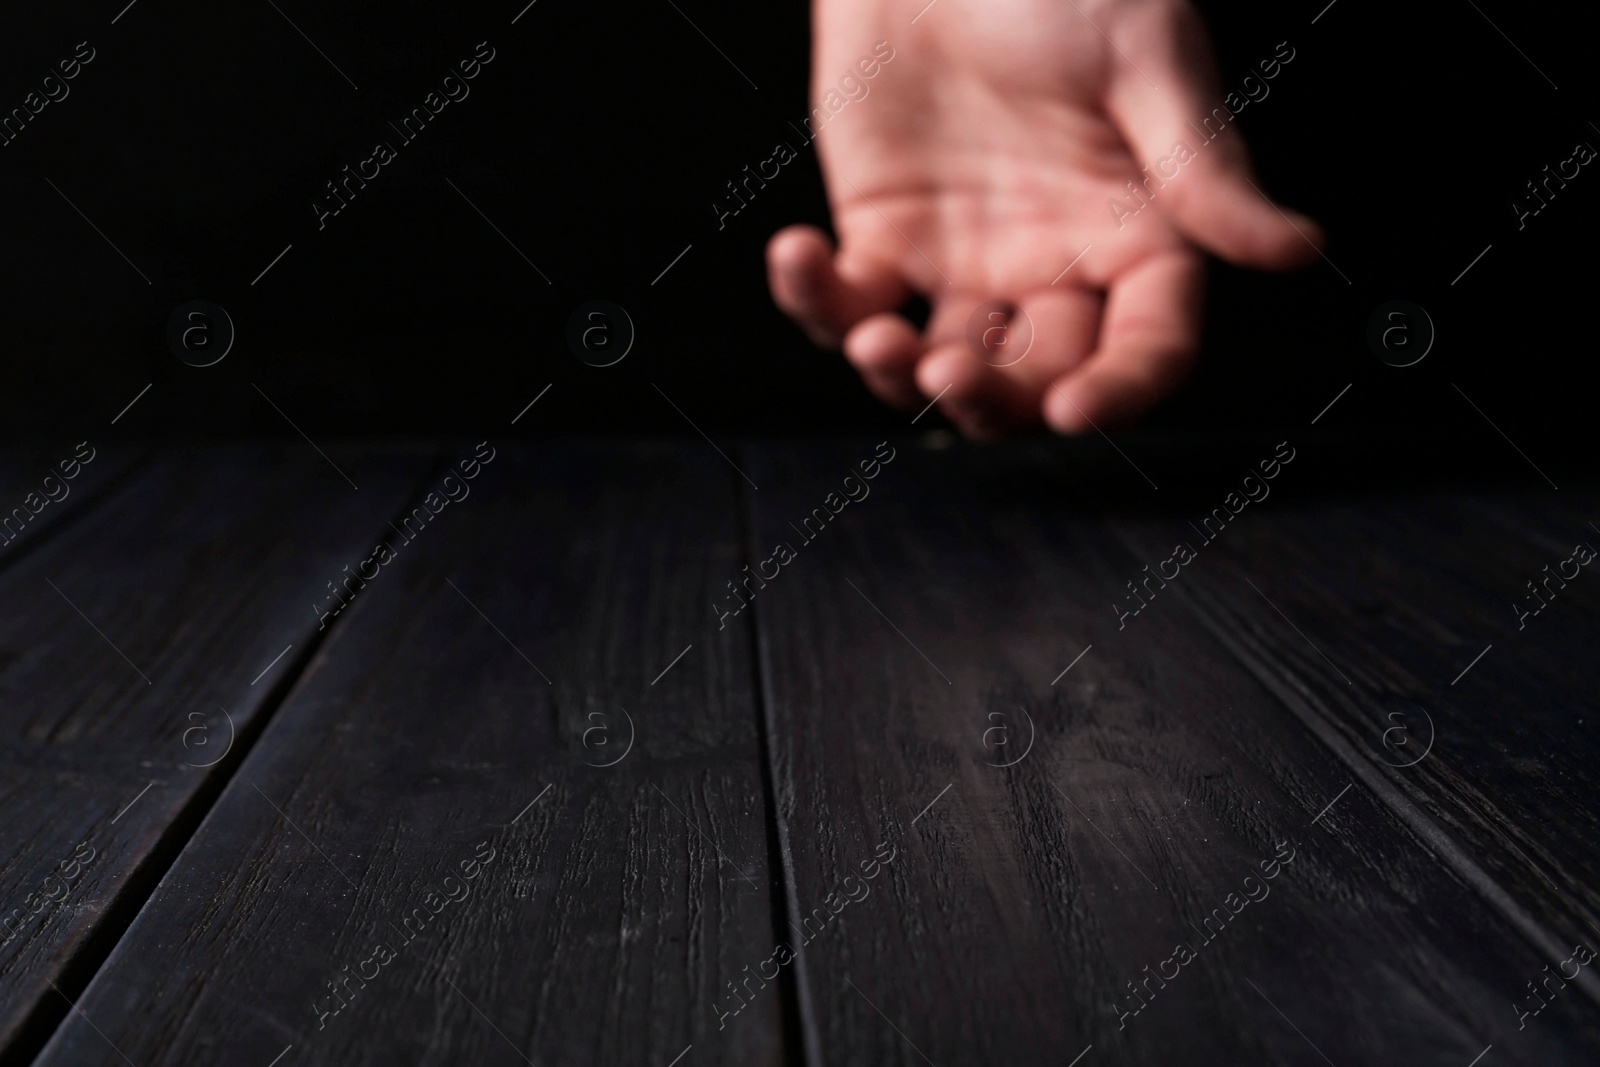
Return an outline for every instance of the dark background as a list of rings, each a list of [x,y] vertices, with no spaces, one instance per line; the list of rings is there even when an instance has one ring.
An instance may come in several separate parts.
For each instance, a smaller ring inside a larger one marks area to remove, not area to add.
[[[810,148],[720,233],[710,203],[745,164],[763,159],[807,111],[808,8],[797,0],[759,7],[720,0],[539,0],[511,25],[526,0],[451,5],[247,0],[229,5],[154,0],[14,9],[0,44],[0,109],[9,110],[84,39],[98,55],[0,156],[5,225],[0,257],[6,315],[0,424],[9,437],[286,433],[285,415],[311,435],[441,431],[467,433],[692,433],[652,382],[711,433],[903,431],[908,417],[879,407],[837,355],[817,352],[775,311],[766,290],[761,249],[773,230],[793,221],[827,222],[820,177]],[[1332,236],[1327,263],[1281,278],[1216,268],[1202,371],[1149,425],[1159,429],[1266,429],[1307,419],[1353,382],[1327,426],[1492,433],[1452,382],[1516,441],[1588,442],[1592,245],[1600,182],[1589,166],[1520,233],[1509,202],[1546,166],[1568,157],[1579,139],[1596,145],[1592,15],[1489,0],[1410,7],[1362,0],[1311,3],[1206,5],[1229,87],[1285,39],[1298,54],[1240,118],[1268,190],[1324,221]],[[497,58],[321,233],[309,203],[345,164],[353,165],[484,39]],[[1372,309],[1397,297],[1425,306],[1440,335],[1426,361],[1403,370],[1380,363],[1363,339]],[[238,330],[232,354],[210,368],[187,367],[164,342],[169,313],[196,296],[226,306]],[[632,354],[605,370],[580,363],[564,341],[569,315],[593,297],[620,302],[638,327]],[[538,269],[505,242],[445,179],[456,184]],[[507,423],[550,382],[552,391],[510,432]],[[154,386],[114,428],[109,423],[148,382]],[[656,286],[650,283],[689,244],[694,247]],[[290,243],[294,247],[253,287],[251,281]],[[1456,286],[1450,283],[1489,244],[1492,248]]]

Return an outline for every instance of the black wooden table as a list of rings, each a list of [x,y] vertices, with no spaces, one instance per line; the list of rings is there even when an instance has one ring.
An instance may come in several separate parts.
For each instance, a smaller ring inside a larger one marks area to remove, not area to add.
[[[23,510],[0,546],[0,1045],[7,1063],[156,1064],[937,1064],[1591,1064],[1600,1059],[1595,665],[1600,579],[1587,573],[1600,493],[1564,478],[1558,492],[1507,452],[1505,475],[1444,478],[1453,458],[1322,441],[1185,443],[1026,442],[979,449],[933,438],[781,444],[435,442],[102,448],[62,482],[72,443],[0,455],[0,482]]]

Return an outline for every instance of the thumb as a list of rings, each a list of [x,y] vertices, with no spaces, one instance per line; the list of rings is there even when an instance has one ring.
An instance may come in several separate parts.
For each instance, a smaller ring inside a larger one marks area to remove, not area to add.
[[[1107,110],[1147,176],[1134,184],[1139,195],[1157,207],[1190,241],[1223,259],[1242,266],[1276,269],[1298,266],[1315,258],[1325,238],[1320,227],[1307,216],[1273,203],[1255,182],[1246,146],[1225,99],[1242,102],[1245,98],[1221,91],[1208,36],[1199,16],[1185,4],[1159,4],[1146,7],[1114,26],[1119,52],[1106,98]],[[1267,79],[1257,78],[1265,90],[1259,101],[1271,94]],[[1272,59],[1272,69],[1281,72],[1282,64]],[[1130,195],[1129,210],[1140,207]]]

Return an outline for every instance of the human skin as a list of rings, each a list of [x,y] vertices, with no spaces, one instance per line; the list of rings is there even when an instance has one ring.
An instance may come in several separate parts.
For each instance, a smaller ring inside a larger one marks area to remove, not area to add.
[[[820,346],[840,347],[876,396],[908,410],[933,401],[965,435],[996,437],[1042,421],[1059,433],[1074,434],[1126,424],[1180,385],[1198,352],[1206,253],[1242,266],[1286,270],[1316,258],[1324,236],[1311,219],[1273,203],[1258,189],[1236,122],[1208,144],[1195,131],[1224,99],[1206,31],[1197,13],[1180,0],[934,0],[814,0],[813,105],[882,40],[896,55],[870,82],[870,94],[828,119],[816,139],[839,247],[813,226],[786,227],[769,242],[767,263],[773,298]],[[968,324],[979,305],[996,298],[1026,314],[1034,336],[1026,357],[1006,367],[968,344]],[[1108,201],[1136,204],[1125,183],[1141,184],[1181,142],[1195,152],[1135,216],[1118,218]],[[933,313],[922,333],[897,312],[913,292],[928,299]]]

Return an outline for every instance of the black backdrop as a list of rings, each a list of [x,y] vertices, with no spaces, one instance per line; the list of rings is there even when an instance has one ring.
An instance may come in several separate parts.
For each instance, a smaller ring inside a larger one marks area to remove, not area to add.
[[[692,433],[654,385],[711,433],[904,429],[906,416],[880,409],[837,356],[813,351],[767,297],[761,248],[779,225],[826,219],[815,156],[808,150],[720,232],[711,205],[727,180],[758,160],[806,113],[807,7],[796,0],[758,7],[721,0],[550,0],[452,4],[243,0],[226,6],[182,0],[114,0],[11,9],[0,45],[0,109],[16,108],[84,40],[95,56],[0,154],[0,267],[6,311],[0,421],[6,435],[285,432],[284,414],[310,434],[497,431],[549,383],[554,386],[515,433]],[[1409,6],[1366,0],[1251,2],[1208,11],[1230,86],[1285,40],[1297,57],[1240,116],[1268,189],[1328,224],[1331,260],[1285,278],[1216,270],[1202,371],[1152,425],[1246,429],[1310,417],[1349,382],[1339,425],[1488,430],[1452,382],[1517,441],[1552,436],[1587,442],[1590,276],[1600,178],[1587,166],[1520,232],[1510,202],[1583,139],[1600,149],[1590,14],[1489,0]],[[321,231],[310,203],[377,141],[484,40],[495,59]],[[1439,335],[1426,361],[1404,369],[1380,363],[1363,339],[1373,309],[1398,297],[1426,307]],[[578,361],[564,339],[572,310],[595,297],[625,306],[638,332],[629,357],[603,370]],[[238,332],[227,359],[202,369],[178,360],[164,338],[170,312],[194,297],[225,306]],[[113,430],[110,419],[153,383]]]

